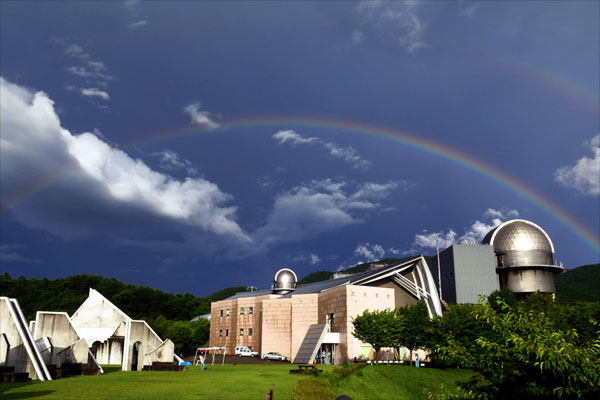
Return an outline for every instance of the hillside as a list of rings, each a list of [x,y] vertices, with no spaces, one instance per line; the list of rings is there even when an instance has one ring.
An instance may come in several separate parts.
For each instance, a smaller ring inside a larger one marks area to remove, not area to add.
[[[391,264],[409,260],[415,258],[411,256],[412,257],[398,258],[387,258],[376,261],[358,264],[343,270],[337,271],[339,273],[355,274],[360,273],[366,271],[371,264]],[[337,272],[327,271],[318,271],[309,274],[300,279],[298,282],[299,285],[317,282],[329,279]],[[430,256],[424,256],[428,264],[430,266],[432,257]]]
[[[555,276],[557,295],[558,300],[561,302],[599,301],[600,301],[600,264],[592,264],[578,267],[573,269],[567,270],[563,273]]]
[[[132,318],[137,319],[153,319],[160,315],[169,320],[188,320],[195,316],[210,312],[210,303],[228,297],[234,293],[246,290],[243,286],[223,289],[206,297],[199,297],[189,294],[172,294],[148,287],[137,286],[123,283],[115,279],[91,275],[77,275],[51,280],[45,278],[41,279],[12,278],[9,274],[0,275],[0,296],[16,297],[27,319],[35,319],[35,313],[40,310],[53,311],[65,311],[71,316],[88,296],[89,288],[93,288],[97,290]]]

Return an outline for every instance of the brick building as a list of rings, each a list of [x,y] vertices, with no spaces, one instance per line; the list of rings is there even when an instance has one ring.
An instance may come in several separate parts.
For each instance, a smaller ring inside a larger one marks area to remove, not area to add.
[[[430,316],[441,315],[441,306],[436,286],[424,257],[418,257],[409,261],[385,266],[374,266],[366,272],[296,287],[296,277],[293,271],[285,268],[277,272],[271,289],[251,292],[243,292],[211,304],[211,320],[210,347],[227,346],[231,354],[236,346],[246,346],[262,354],[269,352],[279,352],[295,363],[312,363],[317,355],[321,362],[336,364],[356,358],[373,358],[371,346],[360,341],[353,336],[352,318],[368,310],[392,309],[424,301],[429,311]]]

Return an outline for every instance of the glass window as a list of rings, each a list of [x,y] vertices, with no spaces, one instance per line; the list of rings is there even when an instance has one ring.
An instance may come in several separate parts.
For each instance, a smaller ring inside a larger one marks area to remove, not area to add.
[[[244,328],[240,329],[240,336],[244,336],[244,329],[242,329]]]
[[[252,332],[253,328],[249,328],[248,331],[248,335],[251,336],[252,336]]]
[[[223,333],[223,331],[221,330],[219,330],[219,336],[221,337]]]
[[[226,336],[228,336],[229,332],[228,328],[227,330],[226,328]]]
[[[223,315],[223,311],[221,308],[220,313],[220,317],[224,316]]]
[[[249,307],[248,309],[248,313],[251,314],[253,314],[253,307]]]
[[[240,309],[240,315],[244,315],[245,311],[245,309],[246,308],[242,307]]]
[[[230,314],[230,309],[226,309],[226,316],[229,316]]]

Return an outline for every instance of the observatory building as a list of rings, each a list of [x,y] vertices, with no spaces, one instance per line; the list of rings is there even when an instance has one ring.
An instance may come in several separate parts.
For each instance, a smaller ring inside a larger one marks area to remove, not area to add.
[[[304,285],[297,285],[297,275],[286,267],[276,272],[271,289],[238,293],[226,299],[211,304],[210,347],[227,347],[231,354],[236,346],[246,346],[262,355],[268,352],[279,352],[295,363],[311,363],[318,357],[319,363],[338,364],[355,358],[372,359],[374,352],[371,346],[358,340],[352,335],[353,329],[352,319],[367,310],[382,310],[415,304],[421,300],[426,304],[430,316],[441,315],[442,310],[437,288],[424,257],[418,257],[411,260],[390,265],[373,265],[365,272]]]
[[[540,227],[531,221],[515,219],[503,223],[486,234],[481,244],[492,246],[496,257],[496,268],[501,289],[507,288],[514,292],[519,298],[535,292],[550,293],[555,294],[556,290],[555,285],[554,274],[564,271],[562,265],[554,265],[553,255],[555,252],[553,243],[547,233]]]
[[[562,265],[554,265],[554,246],[548,234],[540,227],[531,221],[515,219],[503,223],[488,232],[480,244],[454,244],[440,253],[440,263],[442,298],[449,303],[477,303],[480,295],[488,295],[498,289],[510,289],[521,299],[534,292],[556,294],[554,274],[564,271]],[[433,260],[432,271],[434,279],[438,280],[437,260]]]

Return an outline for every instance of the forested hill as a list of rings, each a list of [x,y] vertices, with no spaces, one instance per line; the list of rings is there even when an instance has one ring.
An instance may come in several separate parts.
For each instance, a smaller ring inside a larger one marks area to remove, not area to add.
[[[590,264],[567,270],[563,273],[556,275],[555,278],[558,300],[562,302],[593,301],[600,301],[600,264]]]
[[[51,280],[41,279],[12,278],[9,274],[0,275],[0,296],[4,296],[17,298],[28,321],[34,319],[36,311],[65,311],[71,316],[87,297],[91,287],[97,290],[131,317],[135,319],[155,320],[159,315],[169,320],[189,320],[198,315],[210,313],[210,302],[226,298],[238,292],[249,290],[249,288],[241,286],[222,289],[206,297],[199,297],[189,294],[173,294],[150,288],[123,283],[115,279],[91,275],[75,275],[70,277]],[[592,264],[568,270],[556,276],[557,299],[562,302],[593,301],[600,301],[600,264]],[[335,273],[330,271],[320,271],[308,275],[300,280],[299,285],[328,279]],[[340,272],[358,273],[367,269],[370,263],[363,263]],[[385,264],[401,261],[401,259],[386,259],[378,261]]]
[[[246,291],[246,287],[234,287],[221,290],[206,297],[199,297],[189,294],[173,294],[150,288],[123,283],[115,279],[91,275],[76,275],[52,280],[42,279],[11,278],[9,274],[0,275],[0,296],[17,298],[26,318],[30,320],[35,319],[36,311],[65,311],[71,316],[89,295],[89,288],[94,288],[134,319],[154,319],[160,315],[169,320],[189,320],[198,315],[209,313],[211,301],[221,300],[237,292]]]
[[[343,270],[337,271],[338,273],[355,274],[360,273],[366,271],[371,264],[385,264],[387,265],[410,260],[416,258],[411,256],[412,257],[400,258],[388,258],[377,261],[373,261],[356,265]],[[335,274],[335,272],[329,271],[318,271],[309,274],[300,279],[298,282],[299,285],[317,282],[329,279]],[[428,265],[431,265],[432,256],[424,256]]]

